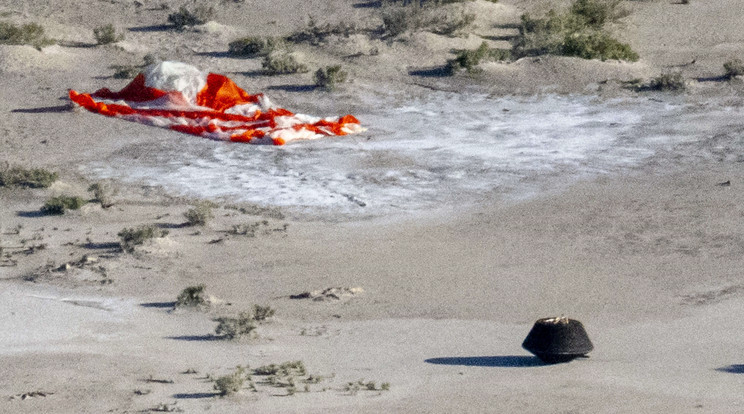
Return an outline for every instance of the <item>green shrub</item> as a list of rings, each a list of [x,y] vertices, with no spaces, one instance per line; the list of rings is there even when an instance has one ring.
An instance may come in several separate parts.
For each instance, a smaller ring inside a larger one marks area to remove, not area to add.
[[[46,215],[62,215],[67,210],[77,210],[87,203],[87,201],[80,197],[74,196],[76,197],[62,195],[48,199],[42,207],[41,212]]]
[[[581,17],[587,25],[596,28],[600,28],[607,23],[615,20],[625,14],[618,8],[620,0],[576,0],[572,5],[570,9],[571,14]]]
[[[195,206],[184,213],[184,216],[187,220],[187,224],[190,226],[204,226],[208,221],[214,217],[212,211],[212,207],[211,203],[202,203]]]
[[[734,59],[723,64],[725,72],[725,78],[731,79],[735,77],[744,75],[744,63],[739,59]]]
[[[360,28],[353,22],[342,22],[334,24],[328,23],[321,25],[316,24],[312,17],[307,26],[303,29],[288,36],[286,40],[293,43],[309,43],[317,46],[331,36],[338,36],[349,37],[350,35],[362,32],[364,29]]]
[[[123,250],[130,253],[134,251],[135,246],[144,244],[148,240],[164,237],[168,234],[168,231],[160,228],[154,225],[144,225],[137,228],[125,228],[118,233],[120,240],[120,244]]]
[[[618,18],[623,14],[617,9],[618,2],[614,0],[603,1],[593,0],[576,0],[568,11],[558,12],[551,10],[542,18],[533,18],[527,14],[521,16],[520,33],[513,45],[513,55],[517,58],[527,56],[550,54],[580,57],[586,59],[617,59],[631,61],[637,61],[639,57],[628,44],[617,41],[605,31],[604,26],[609,22]]]
[[[391,7],[383,10],[382,17],[383,24],[382,29],[386,36],[394,37],[407,32],[415,31],[422,27],[423,24],[422,11],[418,9]]]
[[[294,54],[284,50],[277,50],[264,57],[262,64],[264,71],[267,75],[275,75],[299,73],[304,73],[308,71],[308,69],[306,65],[298,61],[298,59]]]
[[[476,50],[463,50],[458,53],[456,58],[448,61],[445,69],[448,74],[453,75],[463,69],[470,73],[478,71],[477,66],[483,61],[498,61],[509,60],[511,57],[511,52],[503,49],[490,49],[484,40]]]
[[[40,25],[33,23],[18,26],[5,22],[0,22],[0,44],[17,45],[31,45],[38,49],[56,43],[53,39],[47,38],[44,33],[44,28]]]
[[[87,190],[93,192],[94,196],[94,200],[100,203],[103,208],[107,208],[111,207],[114,203],[112,198],[116,192],[113,188],[111,184],[106,182],[101,181],[101,182],[92,183]]]
[[[663,73],[659,76],[651,80],[647,86],[643,88],[647,90],[668,91],[681,91],[686,89],[686,84],[681,72],[671,72],[669,73]]]
[[[234,373],[220,377],[215,380],[214,389],[219,391],[220,395],[225,396],[231,395],[237,393],[241,390],[246,379],[245,369],[239,366]]]
[[[208,303],[205,292],[206,287],[204,284],[200,284],[200,285],[188,287],[182,290],[180,294],[178,295],[175,306],[178,307],[197,307],[206,306]]]
[[[249,312],[241,312],[237,318],[227,317],[221,317],[214,320],[219,323],[215,329],[216,335],[225,339],[237,339],[243,336],[250,335],[256,328],[254,321]]]
[[[333,90],[337,88],[339,84],[346,82],[347,76],[347,72],[343,71],[340,65],[333,66],[329,66],[325,68],[320,68],[315,72],[314,79],[316,86],[329,90]]]
[[[289,376],[304,376],[308,373],[303,361],[298,360],[296,361],[290,361],[279,364],[271,364],[258,367],[253,370],[253,374],[259,376],[280,376],[284,377]]]
[[[252,319],[258,322],[262,322],[271,317],[273,317],[276,311],[269,306],[265,306],[255,305],[253,307],[253,312]]]
[[[426,28],[434,33],[442,35],[452,35],[459,31],[464,29],[471,25],[474,21],[476,16],[462,10],[458,12],[448,12],[444,13],[440,12],[433,13],[429,19],[425,23],[425,28]]]
[[[46,188],[50,187],[52,183],[58,179],[58,174],[55,172],[51,172],[44,169],[26,169],[19,167],[11,167],[0,171],[0,187],[13,187],[36,188]]]
[[[612,59],[630,61],[638,61],[639,55],[631,49],[630,45],[618,41],[605,32],[599,31],[585,31],[566,36],[563,46],[561,54],[567,56],[574,56],[586,59],[602,59],[600,60]]]
[[[248,37],[231,41],[228,46],[229,50],[229,54],[233,56],[246,57],[266,56],[275,50],[280,49],[287,49],[288,46],[285,40],[279,38],[267,37]]]
[[[93,28],[94,37],[98,45],[102,45],[114,43],[124,40],[124,33],[117,34],[115,27],[111,24],[106,25]]]
[[[383,25],[381,30],[385,36],[394,37],[407,32],[413,32],[421,30],[426,30],[437,34],[450,35],[470,25],[475,19],[475,15],[466,13],[462,10],[458,11],[450,10],[439,10],[431,8],[387,7],[382,12]]]
[[[187,26],[193,26],[203,24],[213,18],[214,14],[214,7],[201,6],[201,5],[194,8],[193,12],[182,6],[179,8],[178,12],[173,13],[168,16],[168,22],[172,24],[176,29],[181,30]]]
[[[158,56],[151,54],[146,54],[143,58],[143,63],[138,65],[112,65],[109,67],[115,70],[113,77],[117,79],[129,79],[133,78],[138,74],[146,67],[153,64],[162,61]]]

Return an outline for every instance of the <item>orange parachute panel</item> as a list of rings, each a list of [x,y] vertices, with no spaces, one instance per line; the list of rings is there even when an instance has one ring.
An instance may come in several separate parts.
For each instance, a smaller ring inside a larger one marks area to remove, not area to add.
[[[198,76],[206,76],[204,87],[190,100],[182,92],[148,87],[146,75],[141,73],[120,91],[114,92],[107,88],[100,89],[92,94],[82,93],[70,90],[69,95],[71,101],[89,111],[103,115],[161,127],[180,132],[213,139],[237,142],[280,145],[296,140],[313,139],[331,135],[343,135],[364,130],[357,119],[351,115],[334,118],[321,119],[306,115],[299,115],[283,108],[274,107],[262,94],[250,95],[224,75],[214,74],[199,75],[197,69],[176,62],[174,66],[187,67]],[[283,117],[282,122],[277,122],[277,117]],[[278,127],[278,125],[293,125],[290,127]],[[357,124],[352,128],[346,128],[351,124]],[[163,69],[167,76],[173,75]],[[157,76],[153,82],[157,85]]]

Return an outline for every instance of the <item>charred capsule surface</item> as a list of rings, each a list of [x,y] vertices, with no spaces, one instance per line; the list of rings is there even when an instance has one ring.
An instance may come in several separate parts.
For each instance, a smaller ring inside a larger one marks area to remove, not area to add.
[[[582,323],[579,321],[563,317],[541,318],[534,325],[522,344],[524,348],[535,355],[546,363],[554,363],[567,362],[585,355],[594,349]]]

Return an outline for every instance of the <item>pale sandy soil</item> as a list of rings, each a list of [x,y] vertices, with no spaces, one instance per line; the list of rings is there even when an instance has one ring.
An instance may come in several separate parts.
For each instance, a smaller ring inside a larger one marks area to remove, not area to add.
[[[731,119],[731,142],[710,142],[709,156],[667,153],[622,175],[602,178],[519,202],[492,199],[447,214],[414,216],[396,222],[295,220],[273,210],[238,211],[238,206],[220,205],[206,228],[186,227],[182,214],[195,202],[155,188],[114,182],[120,193],[108,210],[92,203],[62,216],[40,216],[37,210],[49,196],[62,193],[86,196],[91,179],[81,175],[77,165],[122,151],[134,157],[146,155],[150,141],[196,138],[65,109],[67,88],[83,91],[124,86],[127,81],[112,79],[111,64],[139,63],[147,52],[229,75],[249,91],[269,91],[273,99],[299,111],[348,112],[364,108],[365,97],[378,96],[396,100],[425,95],[432,89],[485,91],[497,94],[584,93],[614,96],[634,93],[619,87],[620,82],[680,69],[691,85],[681,99],[698,102],[714,97],[740,105],[741,82],[695,81],[721,75],[723,62],[744,55],[742,15],[738,1],[692,1],[688,6],[660,1],[627,1],[630,14],[612,29],[642,55],[638,63],[586,61],[556,57],[529,58],[509,64],[486,64],[481,75],[450,78],[411,75],[444,64],[452,48],[476,47],[484,39],[503,45],[522,12],[545,9],[542,1],[473,2],[465,6],[480,14],[470,37],[447,37],[421,32],[390,42],[359,36],[299,47],[312,67],[343,62],[355,81],[330,100],[308,89],[312,75],[260,76],[260,60],[225,57],[228,42],[239,35],[288,34],[305,25],[308,14],[323,22],[351,21],[375,27],[374,9],[343,0],[226,2],[217,4],[216,24],[198,31],[175,32],[162,27],[169,11],[157,10],[162,1],[54,1],[46,2],[0,2],[0,13],[12,22],[41,22],[62,44],[37,51],[28,46],[0,46],[0,162],[58,170],[61,179],[47,190],[0,189],[0,245],[5,249],[0,274],[0,364],[0,413],[115,413],[178,410],[193,412],[617,413],[622,412],[733,413],[742,411],[744,287],[744,199],[740,141],[742,121]],[[588,358],[558,365],[543,365],[519,346],[536,319],[563,314],[583,321],[596,348]],[[286,387],[272,387],[254,376],[258,389],[223,398],[214,395],[212,378],[232,372],[237,365],[253,367],[299,359],[323,381],[288,397]],[[273,321],[259,326],[257,337],[238,341],[215,340],[213,318],[249,309],[254,304],[270,305],[278,311]],[[127,255],[119,249],[117,234],[122,228],[155,223],[169,230],[168,236]],[[202,283],[222,303],[207,311],[172,311],[172,303],[182,288]],[[328,301],[289,299],[290,295],[330,287],[362,287],[361,294]],[[119,45],[93,47],[92,27],[109,21],[128,32]],[[252,237],[226,234],[232,225],[265,221],[267,230]],[[390,383],[390,391],[344,391],[345,383],[361,380]],[[96,262],[79,264],[85,254]]]

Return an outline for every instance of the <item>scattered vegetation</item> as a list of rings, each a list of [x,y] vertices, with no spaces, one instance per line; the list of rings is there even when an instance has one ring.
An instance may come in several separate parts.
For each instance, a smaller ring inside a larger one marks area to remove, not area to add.
[[[216,318],[215,321],[219,323],[215,329],[215,334],[220,337],[231,340],[240,338],[251,334],[256,328],[254,320],[249,312],[241,312],[237,318],[225,317]]]
[[[266,306],[254,305],[253,310],[253,314],[252,319],[258,322],[262,322],[275,315],[276,310],[270,307],[271,306]]]
[[[200,203],[184,213],[184,216],[187,220],[188,226],[204,226],[210,219],[214,218],[212,211],[213,204],[209,203]]]
[[[250,237],[255,237],[259,231],[264,235],[268,235],[274,233],[286,233],[289,226],[289,224],[285,223],[280,227],[270,228],[268,220],[264,220],[253,223],[233,225],[231,229],[227,231],[228,234],[233,235],[238,235]]]
[[[442,10],[429,7],[416,8],[391,6],[385,8],[382,12],[382,18],[383,24],[381,30],[383,36],[390,37],[395,37],[407,32],[411,32],[419,30],[426,30],[438,34],[447,35],[451,35],[469,26],[475,19],[475,15],[466,13],[462,10],[457,11],[449,10]]]
[[[284,39],[272,37],[246,37],[230,42],[228,48],[230,55],[240,57],[260,57],[267,56],[276,50],[284,49],[288,49],[288,44]]]
[[[445,71],[450,75],[454,75],[464,68],[468,73],[473,73],[477,71],[477,66],[483,61],[498,61],[509,60],[511,57],[511,51],[503,49],[495,49],[489,48],[487,42],[484,41],[476,50],[464,50],[459,52],[455,58],[448,61],[445,67]]]
[[[205,292],[206,288],[205,284],[199,284],[201,285],[187,287],[181,291],[177,298],[175,305],[176,308],[185,307],[203,307],[208,305],[207,297]]]
[[[643,89],[661,91],[681,91],[686,89],[686,84],[681,72],[670,72],[668,73],[663,73],[659,76],[651,80]]]
[[[114,43],[121,41],[125,39],[124,33],[117,34],[115,28],[111,23],[106,25],[100,26],[93,28],[94,37],[98,45],[104,45]]]
[[[74,196],[76,197],[62,195],[61,196],[53,197],[47,200],[41,208],[41,212],[46,215],[62,215],[67,210],[77,210],[87,203],[87,201],[80,197]]]
[[[214,381],[214,389],[219,391],[220,395],[225,396],[236,394],[242,389],[246,380],[250,381],[250,377],[246,375],[245,368],[238,366],[236,370],[232,373],[218,378]]]
[[[115,70],[113,77],[117,79],[129,79],[133,78],[142,71],[142,69],[150,65],[162,60],[154,54],[146,54],[143,59],[143,64],[137,65],[115,65],[109,66]]]
[[[301,73],[308,72],[308,68],[304,63],[300,62],[298,56],[288,50],[278,49],[264,57],[262,64],[264,71],[267,75],[275,75]]]
[[[203,24],[212,19],[214,15],[214,8],[201,5],[194,7],[193,11],[188,10],[185,6],[181,6],[177,12],[173,13],[168,16],[168,22],[172,24],[177,30],[182,30],[187,26],[193,26]]]
[[[723,64],[725,72],[724,78],[725,77],[730,80],[736,77],[744,75],[744,63],[739,59],[734,59]]]
[[[288,36],[286,40],[293,43],[309,43],[313,45],[317,45],[321,43],[331,36],[339,36],[346,37],[368,30],[358,27],[354,22],[342,22],[334,24],[328,23],[319,25],[311,18],[306,27],[303,29]]]
[[[382,383],[379,388],[374,381],[370,381],[366,382],[362,379],[355,382],[348,382],[344,387],[344,391],[354,395],[361,391],[388,391],[390,388],[390,383],[386,382]]]
[[[120,240],[120,244],[123,250],[130,253],[134,252],[135,246],[142,245],[147,241],[156,238],[164,237],[168,234],[168,230],[161,229],[154,225],[145,225],[137,228],[125,228],[118,233]]]
[[[56,43],[56,41],[46,37],[44,29],[41,25],[34,23],[25,24],[21,26],[17,26],[7,22],[0,22],[0,44],[17,45],[30,45],[40,50],[42,48]]]
[[[280,376],[284,377],[291,376],[303,376],[307,375],[307,370],[303,361],[299,360],[295,361],[290,361],[279,364],[270,364],[253,369],[253,374],[259,376]]]
[[[58,174],[55,172],[51,172],[44,169],[26,169],[19,167],[11,167],[0,170],[0,187],[13,187],[36,188],[49,188],[58,178]]]
[[[527,14],[521,17],[520,33],[514,45],[513,53],[516,58],[527,56],[550,54],[580,57],[586,59],[614,59],[630,61],[637,61],[639,57],[628,45],[613,38],[605,29],[605,25],[624,16],[625,12],[619,8],[619,0],[576,0],[567,11],[557,12],[551,9],[544,18],[533,18]]]
[[[109,182],[100,181],[89,185],[88,191],[93,192],[94,196],[94,201],[99,202],[103,208],[108,208],[114,205],[113,197],[116,193],[116,191]]]
[[[325,68],[321,68],[317,70],[314,76],[315,85],[330,91],[337,89],[339,84],[346,82],[348,74],[344,71],[340,65],[333,66],[329,66]]]

